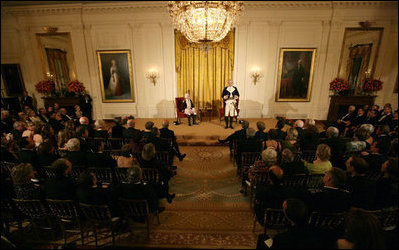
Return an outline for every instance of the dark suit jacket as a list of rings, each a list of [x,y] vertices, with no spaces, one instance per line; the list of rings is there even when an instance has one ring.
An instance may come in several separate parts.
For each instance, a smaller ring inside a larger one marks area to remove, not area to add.
[[[176,140],[176,135],[175,137],[174,131],[173,131],[168,128],[164,128],[160,129],[160,137],[163,138],[169,138],[173,140]]]
[[[84,95],[80,95],[79,98],[79,106],[81,107],[83,115],[87,117],[91,120],[92,106],[92,98],[87,93],[88,100],[86,103],[85,97]]]
[[[305,166],[304,165],[302,161],[292,161],[294,162],[285,163],[281,164],[281,168],[283,169],[284,176],[288,176],[300,174],[308,174],[309,172]]]
[[[154,212],[158,207],[158,198],[155,193],[154,190],[152,190],[151,186],[138,183],[135,184],[131,183],[123,183],[121,184],[120,184],[118,188],[117,187],[119,197],[127,199],[140,200],[147,200],[150,212]]]
[[[313,193],[311,195],[311,200],[310,209],[313,211],[317,211],[330,213],[339,212],[345,212],[349,209],[350,205],[350,194],[347,190],[337,189],[327,187],[323,187],[319,192]]]
[[[296,138],[300,141],[303,140],[305,131],[304,130],[303,128],[297,127],[296,128],[296,129],[298,133],[298,138]]]
[[[16,158],[15,157],[11,152],[9,152],[8,148],[1,146],[1,161],[10,162],[18,163],[18,159]]]
[[[338,167],[342,169],[346,169],[345,162],[343,156],[345,152],[346,148],[346,143],[339,137],[332,137],[325,140],[324,143],[325,144],[329,146],[331,150],[331,155],[330,160],[332,164],[334,167]]]
[[[361,116],[356,116],[353,120],[351,125],[357,127],[365,123],[367,118],[367,116],[368,115],[364,114]]]
[[[313,131],[305,130],[304,129],[302,140],[300,140],[300,146],[301,150],[316,150],[317,146],[319,143],[319,133],[314,133]]]
[[[391,128],[393,116],[392,113],[391,113],[387,115],[386,116],[383,112],[378,120],[378,124],[376,125],[384,125],[386,124],[390,126]]]
[[[376,184],[376,196],[375,207],[376,209],[380,209],[389,207],[398,206],[398,181],[394,181],[393,179],[384,177],[380,179],[379,179]]]
[[[382,164],[387,160],[387,157],[381,154],[375,154],[371,153],[371,154],[363,156],[361,157],[363,158],[368,162],[369,166],[369,170],[375,172],[380,172]]]
[[[1,129],[2,129],[1,131],[6,133],[10,133],[13,129],[13,123],[14,123],[11,117],[8,117],[1,120]]]
[[[187,107],[187,103],[185,98],[182,104],[183,106],[182,105],[183,108],[182,113]],[[194,104],[190,98],[191,106],[191,108],[194,108]]]
[[[49,118],[46,116],[44,116],[40,114],[37,115],[44,123],[48,123],[49,122]]]
[[[103,188],[99,186],[95,188],[92,187],[87,189],[85,189],[78,187],[77,190],[77,197],[79,202],[88,204],[99,205],[108,205],[111,211],[111,215],[114,217],[115,216],[120,216],[120,212],[117,205],[117,197],[114,192],[111,188]]]
[[[60,178],[55,178],[47,179],[44,185],[44,189],[46,197],[46,198],[50,199],[69,200],[77,200],[76,193],[76,184],[74,180],[70,177],[58,177]]]
[[[13,139],[16,143],[17,142],[22,138],[23,131],[15,130],[15,129],[11,131],[11,134],[13,135]]]
[[[116,162],[111,156],[105,153],[96,153],[88,152],[87,155],[87,159],[88,165],[89,167],[104,168],[112,168],[116,167],[117,163]]]
[[[347,182],[348,189],[351,193],[351,205],[355,207],[359,207],[368,210],[372,210],[374,205],[376,194],[376,183],[373,181],[369,180],[364,176],[358,175],[360,176],[354,176],[349,178],[348,183]]]
[[[56,160],[60,158],[60,156],[55,154],[44,154],[42,155],[38,155],[39,165],[42,166],[49,166]]]
[[[58,134],[59,131],[65,128],[64,125],[62,125],[60,121],[59,121],[55,119],[51,118],[50,117],[49,122],[55,133],[56,134]]]
[[[141,131],[137,129],[129,127],[129,128],[123,130],[123,138],[140,138],[141,140],[142,134],[141,136]]]
[[[238,165],[240,164],[241,160],[241,156],[242,152],[261,152],[262,148],[262,142],[257,139],[253,137],[254,138],[249,138],[245,140],[239,140],[237,143],[237,155],[236,160]]]
[[[73,166],[87,166],[87,161],[86,152],[82,152],[68,151],[66,155],[66,158],[71,162]]]
[[[268,137],[267,133],[266,133],[262,131],[256,131],[255,136],[256,139],[264,141],[268,139]]]
[[[126,128],[120,125],[115,125],[117,126],[112,127],[112,138],[123,138],[123,132],[125,129]]]
[[[37,168],[39,165],[38,157],[37,156],[36,152],[29,150],[23,149],[18,152],[18,159],[20,163],[31,163],[32,165],[33,166]]]
[[[78,138],[80,142],[80,152],[92,152],[92,150],[91,146],[87,140],[87,139],[82,138]]]
[[[97,138],[108,138],[108,131],[106,130],[95,130],[94,132],[94,136],[92,137]]]
[[[287,133],[279,129],[276,129],[277,134],[276,139],[277,140],[285,140],[285,139],[287,135]]]

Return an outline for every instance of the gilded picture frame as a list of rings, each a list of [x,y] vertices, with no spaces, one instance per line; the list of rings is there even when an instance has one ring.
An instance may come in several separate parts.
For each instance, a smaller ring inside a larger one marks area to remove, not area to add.
[[[316,48],[281,48],[280,51],[279,65],[277,85],[276,101],[281,102],[310,102],[313,77],[314,73],[314,67],[316,55]]]
[[[105,103],[128,102],[134,102],[134,95],[131,50],[99,50],[96,51],[98,63],[100,83],[101,84],[102,100]]]

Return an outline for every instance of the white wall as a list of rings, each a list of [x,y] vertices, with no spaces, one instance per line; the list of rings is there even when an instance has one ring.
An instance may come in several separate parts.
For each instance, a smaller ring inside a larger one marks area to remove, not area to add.
[[[2,7],[1,24],[1,63],[20,63],[26,88],[36,97],[39,106],[43,105],[39,96],[34,89],[34,84],[44,78],[35,33],[44,33],[42,28],[46,26],[58,26],[58,32],[71,32],[72,41],[78,79],[84,82],[94,101],[94,118],[111,118],[116,115],[134,115],[138,117],[174,117],[174,106],[173,101],[177,93],[177,79],[175,71],[174,46],[174,31],[166,8],[167,2],[141,2],[66,4],[17,7]],[[266,2],[245,2],[245,9],[236,30],[235,66],[233,75],[241,94],[240,103],[241,117],[273,117],[280,114],[285,114],[290,118],[305,118],[326,119],[329,105],[328,83],[337,75],[342,43],[345,27],[359,27],[358,22],[367,20],[375,27],[383,27],[384,31],[375,72],[375,76],[381,76],[384,86],[376,101],[378,105],[389,101],[397,109],[397,94],[393,94],[394,83],[397,77],[398,48],[397,33],[397,2],[278,2],[268,1]],[[317,48],[310,102],[275,102],[280,48]],[[135,103],[102,103],[96,50],[117,50],[130,49],[132,54],[133,79],[135,98]],[[151,68],[157,68],[161,75],[155,87],[145,76],[145,72]],[[262,71],[263,76],[255,86],[249,75],[253,66],[259,67]]]

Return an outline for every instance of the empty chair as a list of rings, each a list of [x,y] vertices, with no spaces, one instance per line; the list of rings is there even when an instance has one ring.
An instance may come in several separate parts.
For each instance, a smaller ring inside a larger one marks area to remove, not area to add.
[[[246,188],[245,192],[247,192],[249,187],[250,206],[251,210],[253,207],[253,197],[256,192],[256,189],[257,185],[262,184],[264,184],[268,182],[268,172],[263,172],[261,173],[257,173],[252,180],[249,181],[248,179],[246,182]]]
[[[82,224],[78,213],[78,209],[76,205],[75,201],[69,200],[58,200],[46,199],[49,208],[51,213],[58,221],[60,223],[64,238],[64,243],[67,244],[67,233],[80,233],[81,237],[82,247],[84,244],[84,237]]]
[[[10,176],[12,168],[17,165],[18,165],[18,163],[8,162],[2,161],[1,160],[0,165],[2,169],[2,171],[4,171],[8,177],[9,176]]]
[[[21,213],[29,219],[32,225],[35,234],[37,239],[41,238],[39,234],[39,229],[49,230],[53,240],[55,237],[54,232],[55,228],[52,222],[50,217],[47,215],[49,214],[43,203],[39,200],[29,200],[13,199],[17,208],[21,211]]]
[[[117,226],[120,221],[119,217],[112,218],[110,208],[106,205],[94,205],[82,203],[78,203],[82,212],[87,220],[88,225],[90,225],[93,231],[95,239],[95,246],[98,247],[98,239],[97,234],[99,229],[107,229],[111,232],[112,242],[112,246],[115,247],[115,230]]]
[[[55,178],[56,176],[56,170],[50,166],[40,166],[42,167],[38,167],[37,169],[40,176],[46,179]]]
[[[336,230],[341,231],[343,228],[345,217],[345,213],[328,213],[315,211],[311,213],[309,220],[309,226],[313,227],[314,228],[323,228],[330,229],[336,231]]]
[[[148,168],[142,168],[143,180],[145,182],[149,184],[153,184],[155,185],[160,184],[159,173],[158,169]]]
[[[73,166],[71,171],[70,176],[76,180],[79,178],[80,174],[86,170],[88,168],[85,166]]]
[[[157,219],[158,224],[160,224],[158,211],[157,208],[153,214],[149,213],[149,208],[148,204],[146,200],[132,200],[120,198],[119,201],[124,214],[128,219],[143,218],[145,218],[145,222],[147,227],[147,238],[149,238],[150,230],[150,226],[152,223],[152,217],[156,217]]]
[[[170,159],[170,155],[168,151],[157,151],[155,155],[156,159],[160,161],[160,164],[166,166],[170,166],[171,164]]]

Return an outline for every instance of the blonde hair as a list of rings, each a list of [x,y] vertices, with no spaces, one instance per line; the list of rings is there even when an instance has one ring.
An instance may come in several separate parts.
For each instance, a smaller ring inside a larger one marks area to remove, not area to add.
[[[331,150],[329,146],[325,144],[321,144],[319,145],[318,146],[316,152],[320,160],[325,161],[329,160],[329,159],[331,155]]]
[[[298,132],[296,128],[289,128],[287,131],[287,138],[285,139],[290,140],[296,140],[298,136]]]
[[[11,175],[14,185],[22,184],[28,182],[29,180],[29,175],[34,171],[33,166],[29,163],[22,163],[12,168],[11,173]]]
[[[104,129],[105,129],[105,124],[104,120],[103,120],[99,119],[101,120],[96,120],[95,123],[95,128],[97,129],[101,129],[99,128]]]

